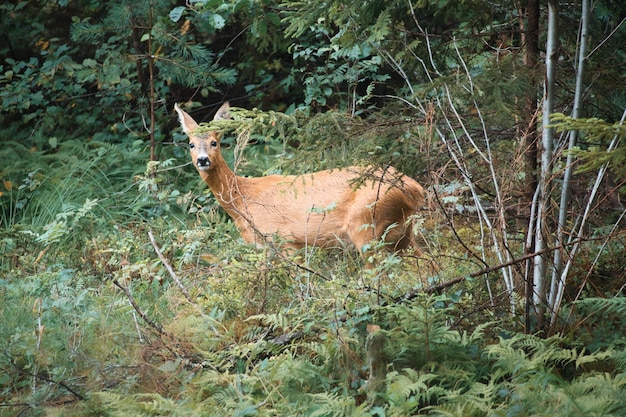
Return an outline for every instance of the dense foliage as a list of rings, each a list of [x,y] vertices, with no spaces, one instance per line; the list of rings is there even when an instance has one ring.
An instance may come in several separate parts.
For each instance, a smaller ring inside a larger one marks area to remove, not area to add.
[[[0,5],[0,161],[0,415],[289,415],[620,416],[626,414],[626,341],[624,183],[626,93],[624,4],[610,0],[595,1],[589,15],[581,117],[571,117],[579,63],[581,8],[576,2],[560,8],[558,81],[551,125],[556,131],[552,188],[560,191],[568,153],[575,158],[575,172],[567,204],[569,241],[554,237],[549,227],[557,222],[557,201],[544,231],[549,251],[570,247],[562,304],[550,312],[534,304],[528,263],[538,256],[529,249],[531,202],[537,177],[539,117],[544,67],[541,55],[547,34],[530,30],[535,2],[424,1],[152,0],[146,2],[74,0],[23,0]],[[363,269],[363,259],[348,247],[326,252],[310,248],[287,258],[273,247],[257,249],[244,244],[234,226],[195,173],[171,107],[182,101],[198,120],[209,120],[212,109],[230,99],[236,121],[221,123],[225,158],[241,174],[300,173],[352,164],[394,165],[429,188],[429,201],[418,222],[425,260],[374,251],[372,269]],[[569,132],[578,132],[577,146],[566,152]],[[544,5],[538,8],[542,28],[547,25]]]

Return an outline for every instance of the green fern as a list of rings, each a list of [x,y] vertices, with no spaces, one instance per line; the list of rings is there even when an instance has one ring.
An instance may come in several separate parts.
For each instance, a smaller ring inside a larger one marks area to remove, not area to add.
[[[359,416],[365,416],[364,410],[360,407],[357,408],[354,398],[328,393],[311,394],[311,406],[307,413],[307,416],[312,417],[330,417]]]
[[[205,415],[201,408],[182,404],[171,399],[165,398],[158,394],[145,394],[123,395],[110,392],[99,392],[92,394],[92,401],[97,402],[102,409],[106,411],[106,415],[115,416],[126,416],[131,415],[138,416],[153,416],[157,415],[180,416],[200,416]]]
[[[614,297],[610,298],[588,298],[577,301],[575,305],[585,311],[593,312],[594,316],[603,315],[601,316],[608,315],[620,317],[626,317],[626,297]]]
[[[388,398],[390,408],[397,414],[402,415],[412,415],[431,403],[440,396],[446,393],[446,390],[434,383],[438,375],[431,373],[422,373],[412,369],[407,368],[400,372],[394,372],[389,374],[387,378],[387,390],[386,395]]]

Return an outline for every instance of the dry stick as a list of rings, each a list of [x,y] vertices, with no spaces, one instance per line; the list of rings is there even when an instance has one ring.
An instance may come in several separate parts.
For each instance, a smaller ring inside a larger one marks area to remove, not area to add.
[[[415,289],[399,297],[392,298],[393,303],[400,303],[404,301],[412,300],[420,294],[433,294],[458,283],[462,282],[468,278],[474,278],[494,271],[503,268],[522,262],[526,260],[550,251],[554,251],[557,247],[547,247],[540,252],[531,253],[498,265],[484,268],[480,270],[467,275],[461,276],[439,284],[423,289]],[[276,338],[272,339],[272,343],[283,344],[292,340],[303,336],[303,332],[297,332],[293,334],[284,334]],[[348,314],[343,314],[335,319],[339,322],[345,322],[348,318]],[[370,287],[366,287],[362,290],[371,290],[379,294],[379,289],[373,289]],[[575,242],[570,242],[564,246],[570,246]],[[388,303],[384,302],[380,305],[387,305]],[[562,248],[563,246],[559,246],[558,248]]]
[[[433,294],[458,283],[462,282],[468,278],[474,278],[494,271],[503,268],[505,268],[551,251],[575,244],[576,243],[581,243],[577,240],[576,242],[570,242],[561,246],[553,247],[545,247],[541,252],[530,253],[495,266],[487,267],[467,275],[461,276],[439,284],[431,286],[425,289],[416,289],[405,294],[403,296],[394,298],[392,302],[397,303],[410,300],[416,297],[420,294]],[[281,335],[271,340],[272,343],[281,345],[289,342],[293,340],[304,336],[304,332],[295,332]],[[348,318],[348,314],[343,314],[335,319],[339,322],[345,322]],[[597,239],[585,239],[588,241]],[[370,290],[370,288],[363,288],[366,290]],[[382,303],[383,306],[388,303]],[[378,290],[373,291],[378,292]]]
[[[32,376],[34,378],[57,385],[63,388],[80,400],[84,400],[86,398],[74,389],[69,386],[65,383],[61,381],[57,381],[48,377],[43,375],[43,373],[30,372],[16,364],[13,357],[6,352],[2,353],[7,357],[14,368],[20,373],[24,375]],[[32,404],[7,404],[7,406],[25,405],[32,406]]]
[[[127,287],[122,286],[117,279],[113,280],[114,285],[121,289],[125,294],[129,302],[134,309],[147,324],[161,336],[177,343],[180,339],[165,330],[146,315],[141,309],[135,301]],[[164,342],[163,347],[173,355],[178,358],[185,360],[188,365],[204,367],[204,364],[199,364],[190,356],[176,351],[175,348]]]
[[[128,300],[131,305],[144,321],[151,327],[159,334],[170,338],[175,339],[172,335],[165,330],[146,315],[137,304],[131,294],[128,288],[123,286],[122,286],[117,279],[113,280],[113,284],[122,290],[125,294]]]
[[[610,239],[617,230],[618,226],[621,221],[626,215],[626,208],[622,213],[618,219],[614,224],[610,232],[601,246],[599,250],[589,269],[587,274],[579,286],[578,291],[573,299],[576,301],[580,299],[583,290],[589,281],[590,277],[598,262],[602,253],[607,245]],[[571,318],[574,313],[574,305],[572,305],[566,321],[569,322]],[[624,287],[622,286],[616,295],[620,293]]]
[[[179,279],[171,266],[159,248],[151,231],[147,231],[152,244],[159,258],[166,268],[168,272],[183,294],[189,303],[194,303],[188,292]]]
[[[436,293],[455,284],[462,282],[468,278],[474,278],[503,268],[508,267],[539,255],[559,249],[561,249],[566,246],[570,246],[580,242],[578,240],[575,242],[570,242],[564,245],[553,247],[547,247],[538,252],[530,253],[497,265],[484,268],[478,271],[466,275],[460,276],[445,282],[422,289],[416,289],[409,292],[400,297],[396,297],[393,301],[398,302],[404,300],[411,300],[421,293],[429,294]]]
[[[451,229],[453,233],[457,240],[469,254],[479,262],[487,267],[488,267],[487,263],[470,248],[466,244],[460,236],[459,236],[457,231],[453,224],[453,220],[446,210],[442,202],[436,189],[433,188],[433,194],[442,212],[446,218],[448,224],[451,225]]]
[[[162,252],[158,246],[152,233],[152,231],[147,231],[152,244],[159,258],[168,271],[171,277],[175,282],[189,303],[196,308],[196,309],[202,316],[206,317],[200,310],[196,304],[191,297],[189,293],[183,285],[179,278],[177,276],[172,267],[168,261],[162,253]],[[212,330],[216,330],[215,326],[211,326]]]
[[[577,232],[572,229],[571,234],[577,238],[573,240],[575,243],[569,254],[569,258],[560,275],[559,283],[556,289],[556,294],[551,293],[548,302],[553,312],[551,316],[551,325],[554,325],[556,320],[556,313],[559,311],[565,288],[565,284],[569,271],[573,264],[574,258],[578,251],[585,226],[592,210],[592,204],[599,189],[601,183],[611,161],[606,161],[599,169],[593,186],[590,192],[588,201],[583,212],[580,224],[576,226],[578,228]],[[606,152],[610,152],[618,146],[621,138],[616,132]],[[619,122],[619,127],[623,126],[626,120],[626,107]]]

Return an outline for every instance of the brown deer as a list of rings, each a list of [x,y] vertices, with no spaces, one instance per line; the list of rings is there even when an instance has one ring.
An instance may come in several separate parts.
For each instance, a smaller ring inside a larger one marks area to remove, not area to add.
[[[214,131],[197,131],[199,124],[176,104],[175,109],[178,114],[182,130],[188,135],[192,161],[202,179],[210,188],[219,203],[234,221],[244,241],[260,245],[279,236],[282,249],[300,249],[307,246],[332,247],[343,241],[353,243],[363,256],[366,244],[384,238],[390,250],[396,251],[410,248],[418,255],[422,254],[416,244],[412,223],[413,217],[424,203],[424,189],[418,182],[391,167],[384,169],[371,169],[353,166],[345,168],[320,171],[301,175],[270,175],[262,177],[244,177],[236,175],[228,166],[220,152],[220,136]],[[214,120],[230,119],[229,104],[225,103],[216,113]]]

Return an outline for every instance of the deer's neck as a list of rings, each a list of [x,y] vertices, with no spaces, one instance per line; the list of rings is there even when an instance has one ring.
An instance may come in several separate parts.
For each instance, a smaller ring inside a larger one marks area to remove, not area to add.
[[[203,181],[209,186],[219,203],[227,212],[232,217],[236,216],[241,211],[241,207],[243,203],[240,186],[243,178],[237,176],[228,166],[223,158],[217,158],[213,161],[214,167],[208,171],[200,171],[200,175]]]

